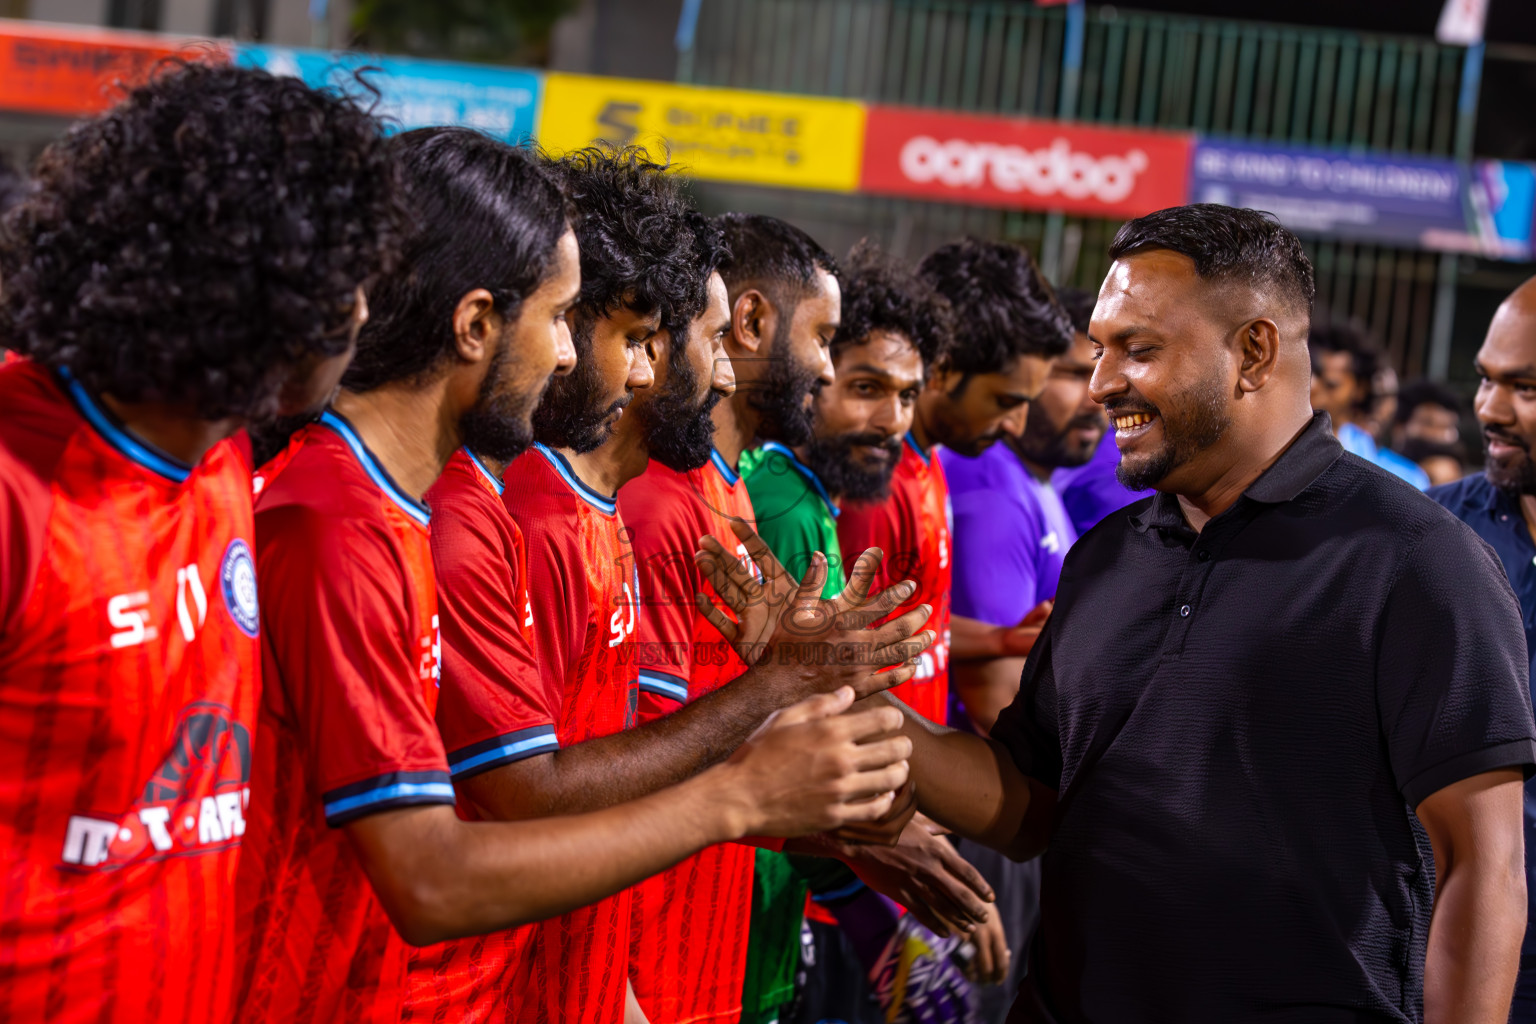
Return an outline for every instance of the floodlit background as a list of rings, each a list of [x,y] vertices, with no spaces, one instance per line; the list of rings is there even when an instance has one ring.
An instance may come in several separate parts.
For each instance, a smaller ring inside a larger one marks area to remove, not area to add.
[[[0,102],[0,151],[25,163],[70,121],[106,103],[108,83],[142,73],[158,56],[200,39],[200,52],[325,82],[345,65],[375,65],[386,111],[406,126],[454,121],[561,149],[603,138],[664,146],[694,179],[705,210],[750,209],[798,222],[836,252],[866,234],[911,257],[964,232],[1029,246],[1054,281],[1097,288],[1108,240],[1124,218],[1186,201],[1217,201],[1269,209],[1305,237],[1318,269],[1320,315],[1363,320],[1403,377],[1427,375],[1470,387],[1472,358],[1496,302],[1532,273],[1531,228],[1536,186],[1536,4],[1525,0],[1296,0],[1263,6],[1237,0],[1141,0],[1133,5],[939,0],[0,0]]]

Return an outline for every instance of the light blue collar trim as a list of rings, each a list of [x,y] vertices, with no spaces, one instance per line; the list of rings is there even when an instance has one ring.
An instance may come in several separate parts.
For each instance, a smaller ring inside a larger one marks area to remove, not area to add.
[[[192,468],[186,464],[131,434],[110,412],[95,400],[67,369],[61,367],[57,371],[65,389],[77,409],[92,428],[126,458],[174,482],[183,482],[190,476]]]
[[[577,477],[569,463],[563,456],[541,443],[535,442],[533,447],[545,458],[577,496],[610,517],[616,513],[616,498],[605,497],[588,486]]]
[[[923,461],[925,465],[931,464],[931,454],[923,451],[910,430],[905,437],[905,442]]]
[[[762,449],[780,454],[788,459],[793,467],[808,480],[821,498],[834,519],[840,516],[840,510],[833,502],[827,490],[817,475],[797,458],[791,449],[777,441],[767,441],[762,445]]]
[[[734,487],[739,481],[739,476],[729,465],[721,453],[716,449],[711,448],[710,459],[730,487]]]
[[[412,498],[397,485],[363,442],[349,422],[332,410],[328,410],[320,417],[320,422],[335,432],[342,438],[372,481],[400,508],[423,526],[430,525],[430,511],[426,506]]]
[[[474,452],[465,446],[464,451],[474,466],[479,472],[491,485],[498,495],[503,495],[505,486],[504,482],[489,470]]]

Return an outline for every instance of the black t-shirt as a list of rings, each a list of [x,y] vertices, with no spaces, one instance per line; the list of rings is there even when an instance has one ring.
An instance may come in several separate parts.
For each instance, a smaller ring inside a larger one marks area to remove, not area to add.
[[[1446,785],[1485,771],[1536,763],[1525,641],[1519,609],[1496,556],[1463,523],[1407,485],[1340,449],[1321,414],[1234,506],[1194,534],[1171,495],[1158,494],[1108,518],[1074,545],[1064,567],[1056,608],[1024,671],[1020,694],[992,731],[1024,772],[1058,790],[1059,801],[1043,869],[1042,924],[1028,983],[1013,1020],[1077,1022],[1270,1022],[1417,1021],[1422,1015],[1423,962],[1436,878],[1432,850],[1412,808]]]

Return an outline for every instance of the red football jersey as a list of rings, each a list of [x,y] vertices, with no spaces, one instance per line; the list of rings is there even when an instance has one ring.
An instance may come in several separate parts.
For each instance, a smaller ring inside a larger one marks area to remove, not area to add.
[[[951,504],[941,460],[922,452],[909,432],[893,475],[890,497],[877,504],[846,503],[838,520],[839,542],[849,563],[870,546],[878,546],[887,554],[872,593],[907,578],[918,584],[914,595],[887,618],[896,617],[919,604],[928,603],[933,611],[924,627],[935,630],[937,641],[920,657],[915,678],[889,691],[928,719],[942,725],[947,720],[950,629],[950,598],[952,567]]]
[[[454,802],[448,764],[432,717],[437,695],[437,618],[427,508],[399,489],[344,418],[329,412],[296,435],[277,473],[268,467],[255,514],[259,577],[264,596],[263,691],[254,763],[255,795],[247,812],[251,824],[237,892],[240,965],[237,1004],[241,1021],[399,1021],[405,996],[407,948],[386,917],[347,835],[338,827],[367,815],[404,806]]]
[[[645,473],[620,490],[621,511],[630,530],[645,599],[645,613],[639,625],[640,720],[650,721],[722,686],[745,670],[744,663],[696,608],[694,595],[701,591],[716,596],[692,559],[700,537],[710,533],[746,563],[749,555],[729,527],[733,519],[753,522],[753,510],[745,485],[717,451],[700,470],[680,474],[652,460]],[[740,1018],[756,850],[736,843],[713,846],[634,888],[631,981],[640,1004],[654,1023],[734,1022]]]
[[[189,467],[133,436],[71,377],[17,360],[0,373],[0,647],[0,904],[0,1019],[78,1022],[226,1020],[235,963],[229,906],[249,791],[251,734],[258,688],[257,607],[248,455],[234,440],[220,443]]]
[[[537,444],[505,470],[503,502],[526,537],[534,637],[542,679],[537,688],[517,695],[527,705],[525,722],[543,714],[554,722],[559,745],[563,747],[619,731],[635,723],[637,692],[635,637],[640,617],[637,576],[628,538],[614,500],[587,487],[558,452]],[[525,929],[527,946],[506,992],[513,1021],[567,1024],[619,1024],[624,1014],[631,898],[628,891]],[[505,679],[502,687],[518,687],[518,679]]]
[[[442,640],[442,683],[436,717],[455,781],[541,753],[558,749],[554,712],[560,705],[558,692],[530,700],[545,690],[534,648],[532,608],[528,593],[526,547],[521,531],[502,501],[503,483],[467,450],[458,450],[426,498],[433,511],[431,543],[438,590]],[[506,1021],[511,1003],[506,999],[531,929],[514,929],[410,951],[410,992],[402,1021]],[[460,802],[460,815],[475,818],[467,802]]]

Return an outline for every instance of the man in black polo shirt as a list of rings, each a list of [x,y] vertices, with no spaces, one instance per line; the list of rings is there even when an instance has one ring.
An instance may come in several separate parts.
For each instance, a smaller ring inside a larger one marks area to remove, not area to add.
[[[1494,554],[1459,521],[1410,487],[1339,448],[1324,414],[1311,414],[1307,343],[1314,274],[1297,239],[1264,215],[1207,204],[1162,211],[1123,226],[1090,326],[1098,361],[1091,387],[1114,423],[1124,483],[1161,492],[1105,519],[1067,556],[1054,613],[1025,667],[1019,695],[987,740],[909,720],[920,809],[957,832],[1024,859],[1044,850],[1042,923],[1026,988],[1010,1019],[1031,1022],[1402,1022],[1502,1024],[1508,1012],[1524,921],[1520,788],[1536,757],[1520,612]]]

